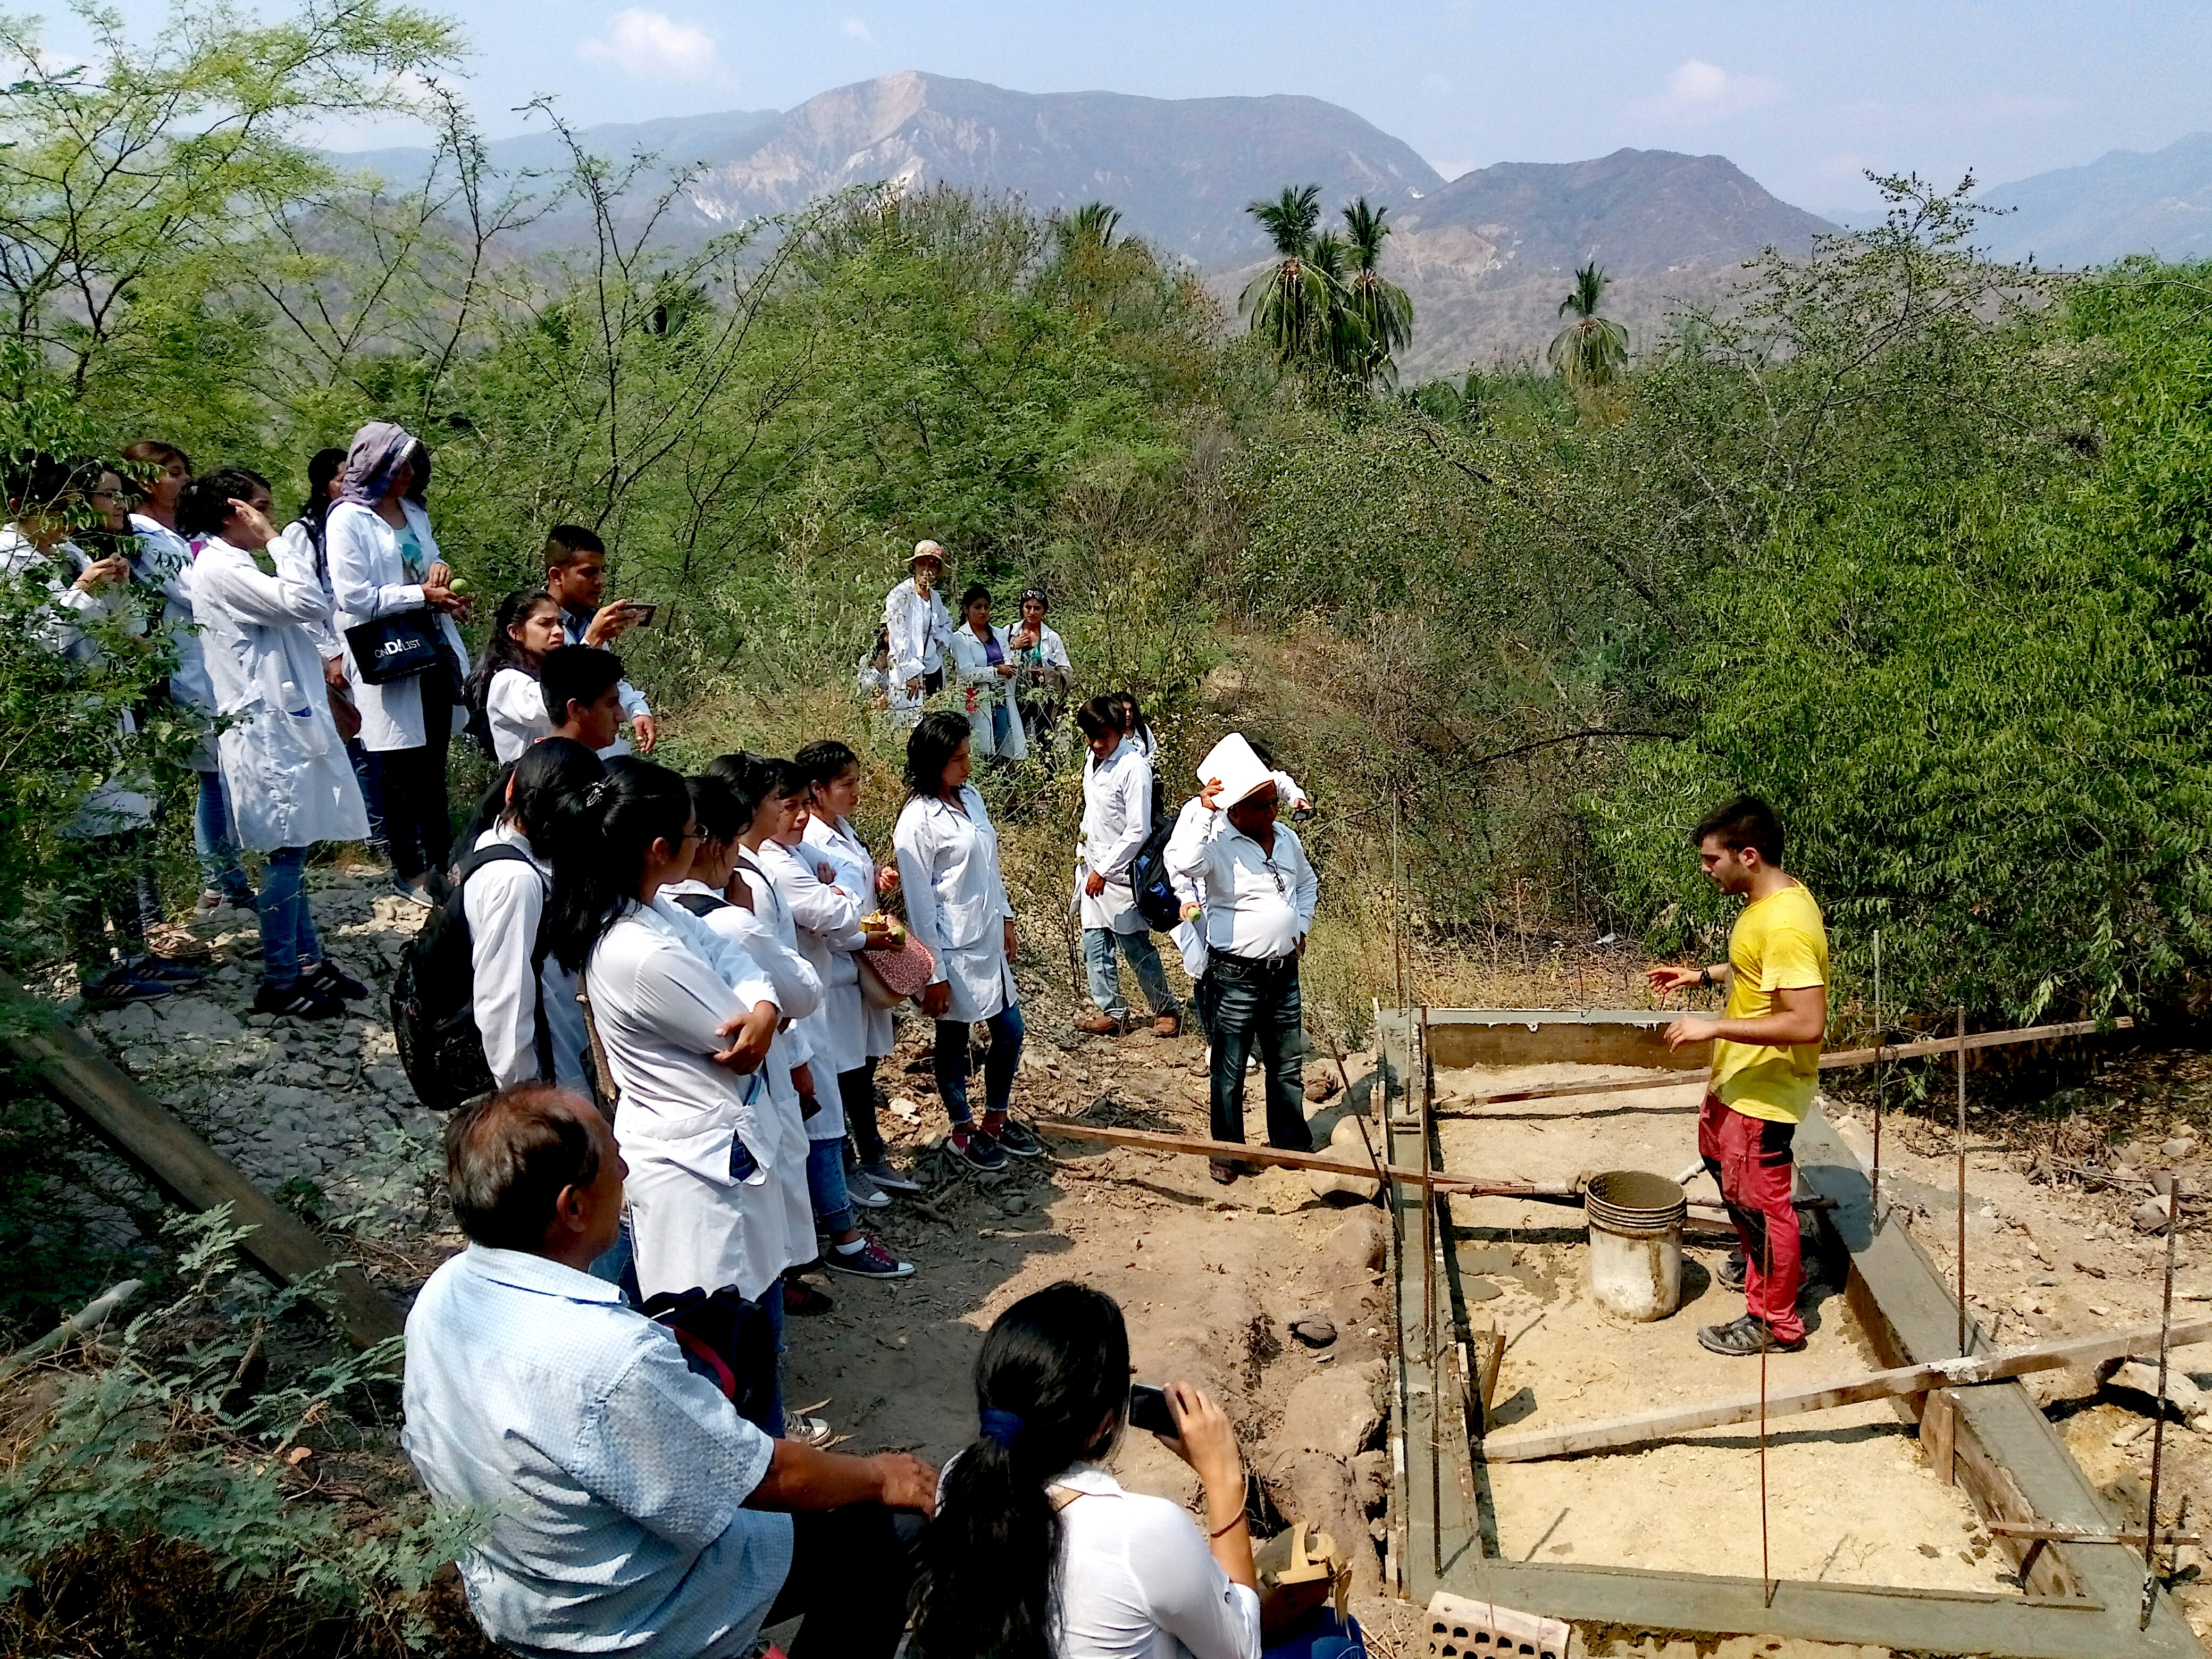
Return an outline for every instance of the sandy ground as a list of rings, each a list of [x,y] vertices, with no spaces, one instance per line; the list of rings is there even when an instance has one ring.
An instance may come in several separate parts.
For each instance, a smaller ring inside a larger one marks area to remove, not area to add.
[[[1735,1317],[1742,1304],[1712,1279],[1724,1247],[1693,1248],[1684,1265],[1684,1305],[1664,1321],[1636,1324],[1612,1316],[1591,1296],[1578,1211],[1503,1199],[1454,1200],[1462,1271],[1471,1288],[1470,1316],[1489,1321],[1511,1340],[1493,1400],[1500,1429],[1548,1428],[1756,1389],[1758,1362],[1712,1355],[1696,1343],[1697,1327]],[[1962,1491],[1940,1486],[1928,1471],[1913,1432],[1887,1404],[1871,1404],[1780,1423],[1768,1437],[1765,1475],[1771,1573],[1779,1577],[1928,1588],[1999,1589],[2006,1564],[1992,1549]],[[1666,1445],[1603,1455],[1492,1466],[1487,1473],[1499,1552],[1510,1558],[1760,1576],[1760,1459],[1757,1432],[1721,1428]],[[1694,1114],[1702,1086],[1513,1103],[1438,1124],[1447,1169],[1558,1181],[1587,1170],[1631,1169],[1674,1176],[1696,1158]],[[1803,1352],[1770,1358],[1769,1386],[1775,1389],[1876,1366],[1839,1297],[1806,1298],[1812,1339]],[[1547,1066],[1450,1071],[1437,1075],[1439,1109],[1480,1091],[1636,1076],[1621,1067]],[[1714,1196],[1703,1176],[1689,1184],[1692,1196]]]

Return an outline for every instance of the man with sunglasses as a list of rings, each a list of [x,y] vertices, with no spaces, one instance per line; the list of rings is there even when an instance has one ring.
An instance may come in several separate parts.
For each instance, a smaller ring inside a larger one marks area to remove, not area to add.
[[[1194,886],[1200,898],[1184,908],[1187,919],[1200,919],[1207,947],[1207,968],[1200,989],[1212,1044],[1210,1086],[1212,1138],[1243,1142],[1245,1066],[1256,1047],[1264,1081],[1269,1144],[1280,1149],[1310,1152],[1314,1146],[1302,1107],[1302,1011],[1298,966],[1317,901],[1318,881],[1297,835],[1277,821],[1279,782],[1271,772],[1231,780],[1208,776],[1200,799],[1211,810],[1222,810],[1226,824],[1197,846],[1170,847],[1170,875]],[[1245,1167],[1232,1160],[1213,1160],[1213,1179],[1226,1185]],[[1218,802],[1232,788],[1237,792],[1224,810]]]

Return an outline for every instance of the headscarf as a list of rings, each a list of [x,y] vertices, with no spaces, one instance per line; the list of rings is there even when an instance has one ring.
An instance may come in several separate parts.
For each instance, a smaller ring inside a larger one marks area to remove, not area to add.
[[[404,498],[420,507],[427,507],[426,496],[431,477],[431,455],[426,445],[417,437],[404,458],[412,465],[413,473]]]
[[[372,507],[382,500],[398,466],[409,459],[418,441],[399,425],[384,422],[370,422],[357,431],[349,447],[343,476],[341,499]]]

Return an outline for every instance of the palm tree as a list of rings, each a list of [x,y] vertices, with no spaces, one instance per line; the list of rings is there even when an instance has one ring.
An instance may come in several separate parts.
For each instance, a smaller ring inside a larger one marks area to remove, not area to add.
[[[1357,317],[1368,342],[1365,354],[1353,369],[1364,382],[1379,374],[1388,384],[1395,380],[1394,353],[1411,344],[1414,308],[1406,290],[1382,278],[1378,269],[1382,241],[1392,231],[1386,220],[1388,208],[1372,209],[1363,196],[1342,210],[1347,228],[1344,242],[1352,272],[1346,283],[1347,310]]]
[[[1609,278],[1593,261],[1577,270],[1575,288],[1561,301],[1558,314],[1575,313],[1576,319],[1553,337],[1547,351],[1547,360],[1564,380],[1578,389],[1602,387],[1618,380],[1626,366],[1629,341],[1626,329],[1617,322],[1595,314]]]
[[[1118,209],[1100,200],[1079,206],[1073,214],[1055,218],[1054,229],[1063,249],[1071,252],[1081,248],[1103,252],[1110,249],[1122,216]]]
[[[1334,252],[1318,247],[1313,233],[1319,218],[1319,185],[1302,187],[1285,186],[1278,200],[1250,202],[1246,210],[1267,232],[1274,246],[1275,260],[1248,285],[1239,298],[1239,313],[1249,317],[1251,331],[1267,340],[1281,361],[1332,358],[1342,300],[1342,285],[1323,263],[1333,258],[1340,269],[1342,249],[1332,235],[1318,241],[1334,245]]]

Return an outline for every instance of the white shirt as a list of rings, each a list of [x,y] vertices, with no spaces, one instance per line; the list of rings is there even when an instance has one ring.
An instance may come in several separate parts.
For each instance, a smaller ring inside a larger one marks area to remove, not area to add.
[[[757,1297],[787,1267],[814,1255],[811,1209],[803,1202],[805,1136],[774,1106],[764,1075],[733,1073],[711,1059],[727,1044],[716,1031],[733,1016],[773,998],[773,988],[757,969],[734,988],[690,941],[689,930],[661,909],[631,904],[594,948],[584,975],[603,1048],[619,1096],[614,1129],[631,1170],[628,1192],[642,1294],[734,1285],[744,1297]],[[731,1173],[738,1145],[757,1167],[742,1177]],[[784,1172],[795,1168],[801,1200],[794,1216]],[[722,940],[726,960],[749,959],[734,941]]]
[[[471,1245],[429,1276],[407,1318],[402,1445],[433,1497],[444,1505],[480,1507],[483,1519],[458,1561],[471,1607],[502,1650],[534,1656],[587,1653],[656,1659],[744,1653],[787,1576],[793,1550],[791,1517],[742,1505],[769,1470],[775,1444],[688,1366],[672,1332],[622,1304],[617,1286],[533,1254]]]
[[[958,682],[964,690],[960,707],[970,723],[972,752],[975,757],[1024,758],[1027,750],[1025,735],[1018,715],[1013,710],[1014,677],[1000,675],[983,641],[963,623],[951,634],[951,647]],[[1000,749],[996,741],[994,711],[1002,706],[1009,710],[1009,731],[1005,746]],[[990,631],[1004,664],[1012,665],[1016,657],[1007,644],[1007,629],[994,627]]]
[[[207,671],[217,707],[233,722],[217,738],[217,752],[239,841],[244,847],[264,851],[366,838],[369,827],[359,786],[331,714],[321,654],[308,626],[328,617],[328,601],[308,560],[282,541],[268,544],[276,574],[264,574],[249,553],[212,538],[204,544],[192,574],[193,604]]]
[[[1134,933],[1146,931],[1146,924],[1136,908],[1129,871],[1132,861],[1150,833],[1153,779],[1149,761],[1126,736],[1103,763],[1093,753],[1085,757],[1083,787],[1084,800],[1074,900],[1085,928]],[[1094,871],[1106,878],[1105,890],[1094,896],[1086,891],[1086,875]]]
[[[1271,960],[1291,955],[1310,929],[1317,899],[1317,878],[1297,836],[1280,822],[1274,825],[1273,854],[1224,821],[1211,839],[1168,859],[1170,875],[1194,882],[1203,902],[1206,939],[1209,950],[1249,958]]]
[[[333,505],[325,523],[325,550],[330,586],[337,610],[333,626],[341,641],[349,629],[377,617],[422,608],[425,603],[420,583],[409,580],[397,533],[372,507],[343,500]],[[348,647],[346,656],[356,701],[363,720],[360,743],[371,752],[392,752],[425,745],[421,674],[373,686],[363,680]],[[441,559],[426,512],[413,501],[403,502],[403,514],[416,544],[424,571]],[[436,625],[455,665],[466,660],[463,641],[451,616],[436,613]],[[466,724],[466,710],[457,696],[452,713],[452,732],[458,733]],[[426,674],[451,671],[435,665]]]
[[[537,1012],[542,994],[556,1082],[578,1092],[586,1092],[582,1058],[588,1042],[575,995],[575,980],[549,953],[536,985],[532,982],[531,964],[552,875],[519,830],[503,819],[479,836],[472,851],[504,844],[526,854],[528,862],[505,858],[483,864],[470,875],[463,888],[464,913],[471,931],[473,1016],[493,1079],[502,1088],[540,1076],[536,1043]]]
[[[856,957],[865,941],[854,942],[857,924],[850,934],[826,931],[819,935],[831,946],[830,971],[824,975],[825,1024],[839,1032],[837,1054],[849,1052],[843,1034],[858,1031],[857,1047],[848,1048],[860,1055],[840,1069],[853,1070],[893,1051],[896,1025],[890,1010],[871,1006],[859,989]],[[863,916],[877,907],[877,865],[870,850],[846,820],[832,823],[817,814],[810,814],[801,850],[806,858],[830,864],[834,872],[832,885],[861,899],[855,909]],[[793,913],[805,923],[796,905]]]
[[[910,576],[886,595],[884,618],[889,637],[890,678],[894,687],[902,688],[905,682],[938,672],[952,636],[952,626],[940,592],[933,587],[925,605]]]
[[[505,667],[495,672],[485,690],[485,712],[496,760],[502,763],[515,760],[528,748],[550,734],[553,726],[546,709],[542,687],[537,677],[516,667]]]
[[[1004,922],[1014,915],[999,866],[998,837],[980,794],[970,784],[959,792],[965,812],[935,797],[910,799],[899,815],[894,837],[910,930],[937,957],[933,982],[947,982],[951,998],[945,1019],[972,1023],[989,1018],[1019,999],[1004,948]]]
[[[1051,1484],[1081,1494],[1059,1511],[1063,1530],[1060,1588],[1060,1659],[1259,1659],[1261,1651],[1259,1601],[1253,1589],[1234,1583],[1216,1560],[1190,1513],[1169,1499],[1125,1492],[1109,1473],[1091,1465],[1077,1465]]]
[[[775,911],[791,924],[795,948],[810,963],[823,985],[823,997],[807,1021],[807,1038],[814,1056],[831,1076],[817,1078],[818,1085],[829,1091],[835,1074],[856,1068],[865,1062],[863,1025],[854,1014],[860,1000],[852,953],[866,946],[860,921],[869,907],[853,891],[835,882],[823,883],[817,867],[822,854],[802,841],[795,848],[767,841],[753,856],[759,870],[773,885]],[[829,1128],[819,1116],[809,1122],[813,1139],[829,1138]],[[844,1133],[842,1109],[836,1115],[836,1133]]]
[[[172,699],[204,715],[216,713],[213,690],[204,665],[201,639],[196,630],[191,593],[192,555],[189,544],[173,530],[144,514],[132,514],[128,521],[138,541],[138,552],[131,561],[135,579],[161,592],[163,600],[162,626],[171,639],[178,659],[168,678]]]
[[[1195,864],[1203,848],[1227,825],[1224,814],[1207,808],[1201,799],[1194,796],[1183,804],[1163,854],[1170,887],[1182,904],[1203,903],[1205,896],[1197,878],[1178,872]],[[1194,981],[1205,973],[1210,957],[1200,919],[1180,921],[1170,934],[1180,951],[1187,972]]]

